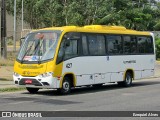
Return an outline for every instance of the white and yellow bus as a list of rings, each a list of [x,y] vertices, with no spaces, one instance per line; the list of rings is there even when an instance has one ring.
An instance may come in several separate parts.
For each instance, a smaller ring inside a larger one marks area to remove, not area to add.
[[[15,85],[25,87],[31,93],[36,93],[40,88],[58,89],[61,93],[66,94],[70,92],[73,87],[80,86],[85,86],[89,85],[98,86],[102,85],[106,83],[110,83],[114,82],[127,87],[132,85],[132,80],[139,79],[151,76],[154,74],[155,58],[155,50],[154,35],[149,32],[143,32],[132,30],[126,29],[125,27],[117,26],[88,25],[83,27],[71,26],[58,27],[46,28],[34,31],[28,34],[25,39],[21,47],[18,55],[14,65],[14,72],[13,76]]]

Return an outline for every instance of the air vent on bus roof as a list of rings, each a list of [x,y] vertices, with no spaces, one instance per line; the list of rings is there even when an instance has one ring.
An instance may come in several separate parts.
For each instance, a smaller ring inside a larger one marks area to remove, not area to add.
[[[112,26],[98,25],[86,25],[88,26],[84,26],[84,28],[91,29],[95,29],[108,30],[126,30],[126,28],[122,26]]]

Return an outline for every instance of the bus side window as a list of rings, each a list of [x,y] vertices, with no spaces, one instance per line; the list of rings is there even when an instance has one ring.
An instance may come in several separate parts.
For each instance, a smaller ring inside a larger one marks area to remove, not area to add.
[[[59,50],[57,61],[57,64],[65,60],[78,56],[78,41],[80,38],[80,34],[78,33],[74,33],[70,32],[72,33],[66,33],[63,37]]]
[[[97,43],[98,41],[97,47],[98,45],[98,55],[105,55],[106,53],[105,43],[105,39],[104,35],[97,35],[97,41],[98,39]]]
[[[110,54],[122,54],[123,52],[122,44],[122,40],[121,36],[113,35],[107,35],[107,41],[108,45],[107,46],[109,55]]]
[[[146,53],[146,44],[145,46],[146,42],[146,37],[137,37],[138,39],[137,38],[138,42],[137,40],[138,46],[138,53]]]
[[[137,41],[135,36],[131,36],[131,47],[130,45],[131,49],[131,53],[133,54],[137,53]]]
[[[138,37],[138,52],[140,53],[149,54],[154,53],[153,42],[152,38],[147,36],[143,37]]]
[[[124,54],[130,54],[131,52],[131,37],[129,36],[125,36],[123,37],[124,41]]]
[[[64,47],[64,53],[65,51],[64,56],[64,60],[65,60],[78,56],[78,42],[80,39],[80,33],[76,32],[68,32],[70,33],[66,33],[63,38],[64,44],[66,40],[68,43],[69,41],[69,44],[67,43],[69,45],[65,46]]]
[[[124,52],[123,50],[124,54],[135,54],[136,52],[137,47],[136,44],[136,37],[134,36],[123,36],[124,43],[123,41],[124,45]]]
[[[82,35],[82,45],[83,55],[88,55],[88,48],[87,37],[84,35]]]
[[[153,44],[153,39],[152,41],[151,37],[147,37],[146,42],[146,49],[147,47],[146,52],[149,53],[154,53]]]
[[[88,41],[89,51],[90,55],[98,55],[97,51],[98,53],[98,51],[97,47],[98,49],[97,44],[97,39],[96,35],[92,34],[88,35]]]
[[[97,55],[101,56],[102,55],[106,55],[105,44],[105,37],[102,35],[91,34],[89,35],[88,36],[88,42],[89,46],[88,44],[89,48],[89,51],[90,55],[96,55],[97,57]]]
[[[65,52],[64,60],[75,57],[76,56],[78,56],[78,48],[77,50],[78,46],[77,42],[78,44],[77,40],[70,40],[70,44],[71,45],[67,46],[66,45]]]

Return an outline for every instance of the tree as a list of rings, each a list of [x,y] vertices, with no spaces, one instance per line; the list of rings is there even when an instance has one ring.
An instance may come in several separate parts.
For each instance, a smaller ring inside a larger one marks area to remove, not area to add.
[[[113,25],[121,25],[131,29],[140,30],[155,30],[159,29],[160,9],[160,3],[158,3],[154,0],[132,0],[134,1],[128,0],[77,0],[79,1],[71,0],[25,0],[24,3],[24,21],[25,21],[30,24],[31,28],[36,29],[34,28],[39,28],[53,26],[77,25],[80,26],[92,24]],[[13,0],[6,0],[7,6],[7,11],[11,14],[13,14],[13,7],[14,5]],[[20,19],[21,15],[21,0],[17,0],[17,15]]]
[[[156,58],[160,58],[160,38],[156,38]]]
[[[60,1],[61,0],[57,1],[59,0],[48,0],[50,1],[44,0],[39,0],[41,1],[37,1],[35,4],[34,9],[36,14],[36,18],[38,18],[38,23],[42,25],[41,26],[47,27],[52,26],[59,26],[63,24],[64,24],[63,16],[62,15],[62,11],[63,7]]]
[[[158,2],[157,5],[157,9],[154,10],[154,15],[153,13],[154,17],[154,21],[156,23],[152,26],[154,26],[154,30],[160,30],[160,2]]]
[[[24,0],[24,21],[25,21],[30,24],[31,28],[34,29],[44,27],[54,26],[58,26],[62,24],[60,23],[63,23],[63,20],[61,15],[62,13],[62,7],[60,3],[60,0],[48,0],[50,1],[44,0]],[[13,14],[14,11],[13,10],[14,3],[13,0],[7,0],[7,10],[9,14]],[[17,0],[17,15],[20,19],[21,15],[21,0]]]

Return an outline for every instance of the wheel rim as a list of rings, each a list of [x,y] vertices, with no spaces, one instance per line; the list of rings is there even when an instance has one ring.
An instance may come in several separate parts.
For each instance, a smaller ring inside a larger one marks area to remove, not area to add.
[[[127,76],[126,79],[126,83],[129,84],[131,83],[131,79],[133,79],[129,76]]]
[[[64,82],[63,85],[63,89],[66,91],[68,91],[70,87],[69,83],[68,82]]]

